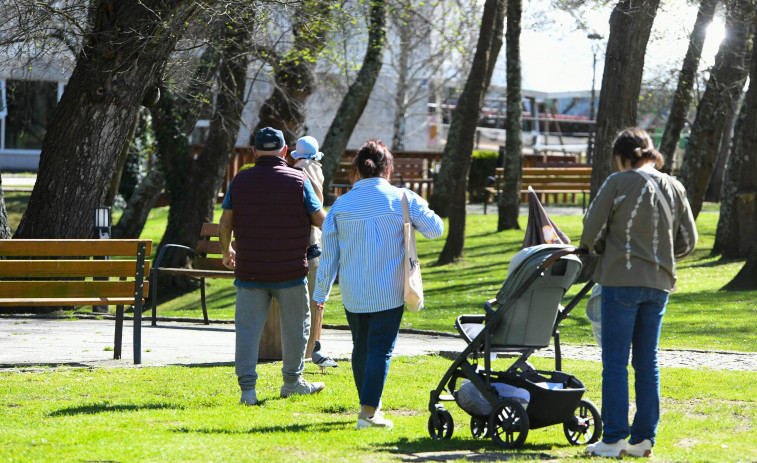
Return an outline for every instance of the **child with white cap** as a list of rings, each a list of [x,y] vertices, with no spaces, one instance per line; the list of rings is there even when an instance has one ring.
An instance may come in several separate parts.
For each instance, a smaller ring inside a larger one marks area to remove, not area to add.
[[[324,178],[320,161],[324,154],[319,151],[319,144],[313,136],[303,136],[297,140],[295,151],[290,154],[296,160],[294,167],[303,170],[309,178],[312,186],[321,203],[323,203],[323,194],[322,187]],[[320,309],[312,309],[315,305],[312,298],[319,261],[318,257],[322,253],[319,246],[321,239],[321,229],[311,226],[310,244],[307,251],[307,257],[309,265],[308,283],[311,300],[311,327],[320,330],[322,318],[322,313]],[[312,361],[321,368],[339,366],[325,353],[320,352],[319,332],[312,335],[310,343],[314,342],[313,348]]]
[[[296,160],[294,167],[303,170],[309,178],[312,186],[321,203],[323,203],[323,194],[322,187],[324,180],[321,163],[319,162],[323,155],[319,150],[319,145],[316,139],[310,136],[305,136],[297,140],[296,149],[290,155]],[[319,244],[320,240],[321,230],[316,227],[311,227],[310,245],[308,248],[307,258],[310,260],[318,257],[321,253]]]

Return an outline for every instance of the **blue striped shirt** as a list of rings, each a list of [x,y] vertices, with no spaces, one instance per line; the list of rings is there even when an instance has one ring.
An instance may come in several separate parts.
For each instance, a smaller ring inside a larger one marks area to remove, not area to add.
[[[413,192],[395,187],[383,178],[371,178],[358,181],[349,192],[337,199],[329,211],[322,228],[322,251],[313,298],[317,302],[326,302],[338,271],[340,288],[344,306],[349,311],[355,313],[369,313],[396,308],[404,304],[404,263],[402,193],[407,191],[410,216],[414,228],[427,238],[435,238],[442,235],[444,226],[441,218],[428,208],[426,201]]]

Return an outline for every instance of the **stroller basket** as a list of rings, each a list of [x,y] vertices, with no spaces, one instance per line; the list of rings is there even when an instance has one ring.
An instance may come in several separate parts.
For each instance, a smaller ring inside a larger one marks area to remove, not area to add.
[[[582,382],[574,376],[558,371],[549,372],[541,371],[529,371],[527,372],[506,373],[501,376],[501,382],[529,391],[531,398],[526,410],[529,417],[530,428],[536,429],[568,421],[573,417],[574,412],[586,389]]]

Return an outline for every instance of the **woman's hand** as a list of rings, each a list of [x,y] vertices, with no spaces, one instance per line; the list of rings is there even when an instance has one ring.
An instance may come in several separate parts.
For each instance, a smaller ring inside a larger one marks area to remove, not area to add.
[[[316,304],[315,304],[318,310],[323,311],[325,307],[325,302],[316,302]]]

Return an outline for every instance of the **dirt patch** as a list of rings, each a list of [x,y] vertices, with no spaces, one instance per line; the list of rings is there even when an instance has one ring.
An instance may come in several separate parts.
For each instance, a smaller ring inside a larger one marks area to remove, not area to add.
[[[702,443],[700,440],[691,438],[685,438],[679,440],[674,443],[674,446],[680,448],[684,449],[688,449],[693,448],[693,447]]]

